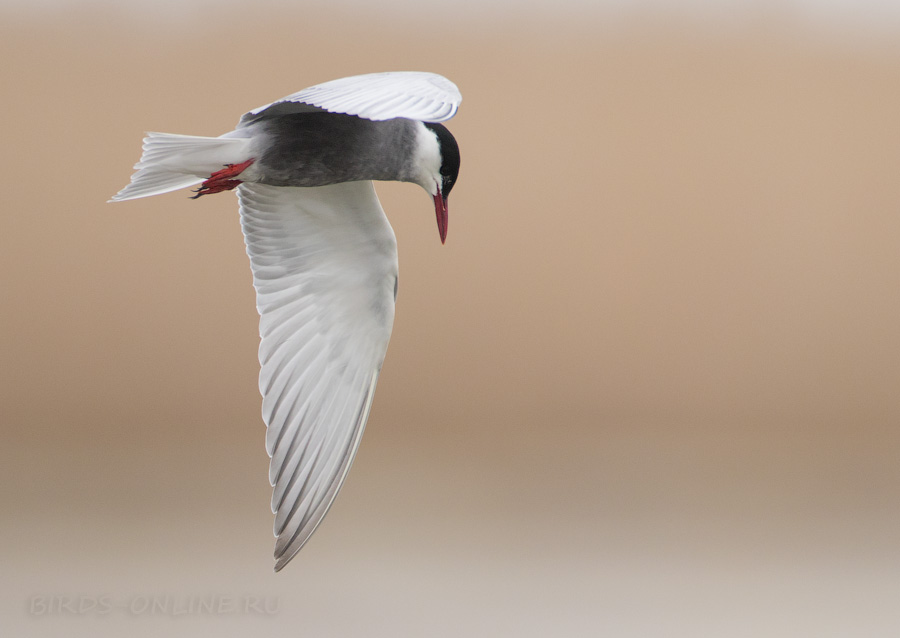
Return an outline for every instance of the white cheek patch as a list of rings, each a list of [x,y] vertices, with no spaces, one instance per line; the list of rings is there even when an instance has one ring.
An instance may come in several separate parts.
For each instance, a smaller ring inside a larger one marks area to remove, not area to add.
[[[419,122],[416,130],[417,140],[414,162],[418,170],[415,181],[432,195],[436,195],[440,190],[442,179],[440,172],[442,160],[440,150],[440,146],[437,135],[423,124]]]

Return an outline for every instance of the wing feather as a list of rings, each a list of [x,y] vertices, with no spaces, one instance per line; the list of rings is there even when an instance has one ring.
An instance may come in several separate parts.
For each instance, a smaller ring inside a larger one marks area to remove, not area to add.
[[[376,121],[398,118],[405,118],[431,122],[446,121],[454,116],[461,102],[461,94],[454,83],[440,75],[423,72],[386,72],[346,77],[310,87],[272,103],[253,110],[243,116],[238,126],[240,128],[266,117],[319,110],[352,115]]]
[[[260,385],[263,418],[267,426],[266,449],[271,457],[270,472],[273,494],[276,570],[280,570],[304,545],[328,511],[350,467],[364,429],[392,327],[397,263],[395,237],[378,201],[371,182],[352,182],[316,188],[275,187],[245,183],[238,188],[242,226],[252,269],[260,317]]]

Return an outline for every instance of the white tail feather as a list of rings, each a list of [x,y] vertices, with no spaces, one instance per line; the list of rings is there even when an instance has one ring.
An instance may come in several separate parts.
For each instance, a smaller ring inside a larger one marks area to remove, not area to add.
[[[169,192],[201,183],[213,172],[220,170],[224,165],[240,163],[250,158],[250,142],[249,138],[229,137],[204,137],[150,132],[143,140],[143,153],[141,159],[134,167],[137,171],[131,176],[131,183],[110,199],[109,202],[135,199]]]

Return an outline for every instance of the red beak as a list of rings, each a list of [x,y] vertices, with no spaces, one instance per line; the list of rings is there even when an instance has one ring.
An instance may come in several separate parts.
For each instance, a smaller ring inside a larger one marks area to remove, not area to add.
[[[448,226],[448,213],[447,200],[439,191],[433,198],[434,200],[437,223],[442,244],[444,244],[446,239]]]

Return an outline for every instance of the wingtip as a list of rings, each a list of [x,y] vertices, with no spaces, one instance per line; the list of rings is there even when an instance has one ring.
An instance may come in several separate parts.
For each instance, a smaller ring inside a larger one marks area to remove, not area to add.
[[[274,572],[277,573],[279,572],[295,557],[299,550],[299,548],[294,551],[290,553],[286,553],[279,556],[277,554],[275,558]]]

